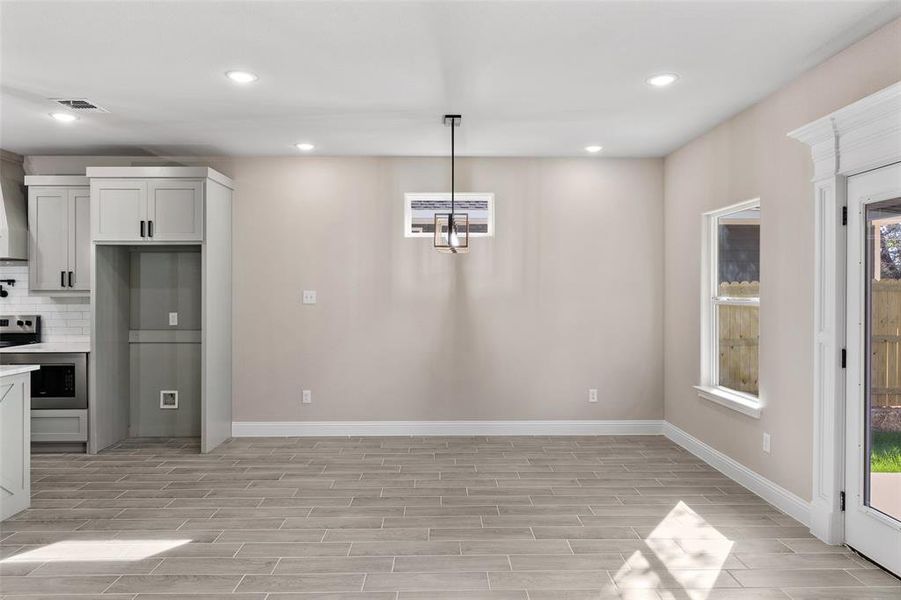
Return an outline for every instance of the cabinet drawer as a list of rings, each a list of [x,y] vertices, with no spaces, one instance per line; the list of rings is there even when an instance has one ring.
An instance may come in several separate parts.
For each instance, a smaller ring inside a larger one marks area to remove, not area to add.
[[[48,409],[31,410],[31,442],[87,442],[87,410],[83,409],[64,410]]]

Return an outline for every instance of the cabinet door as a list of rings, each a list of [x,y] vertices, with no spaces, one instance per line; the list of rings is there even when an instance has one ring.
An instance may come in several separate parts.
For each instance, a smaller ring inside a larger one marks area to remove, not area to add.
[[[148,213],[151,241],[203,241],[203,182],[198,180],[151,180],[149,184]]]
[[[3,444],[0,456],[0,520],[4,520],[29,507],[31,502],[30,445],[30,372],[0,379],[0,438]]]
[[[30,286],[31,290],[52,291],[67,289],[66,273],[68,269],[69,235],[69,204],[67,188],[61,187],[31,187],[29,191],[29,229],[30,251],[29,261],[30,271]]]
[[[149,241],[146,234],[147,184],[146,180],[130,179],[115,180],[111,178],[91,181],[91,205],[90,212],[92,239],[96,241]]]
[[[83,188],[69,188],[68,193],[70,211],[69,230],[69,269],[72,273],[72,280],[70,290],[89,290],[91,281],[90,262],[90,190],[87,186]]]
[[[43,409],[30,411],[31,419],[31,442],[87,442],[87,409]]]

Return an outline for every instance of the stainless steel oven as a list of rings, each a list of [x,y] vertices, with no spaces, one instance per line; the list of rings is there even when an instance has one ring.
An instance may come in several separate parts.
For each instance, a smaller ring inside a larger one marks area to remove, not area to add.
[[[40,364],[40,369],[31,373],[31,391],[32,397],[31,406],[32,410],[49,409],[86,409],[88,405],[87,400],[87,361],[86,354],[80,353],[6,353],[0,354],[0,361],[4,364]]]

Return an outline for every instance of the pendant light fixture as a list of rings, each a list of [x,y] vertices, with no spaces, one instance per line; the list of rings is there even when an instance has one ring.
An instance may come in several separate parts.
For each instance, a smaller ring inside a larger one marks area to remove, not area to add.
[[[469,213],[460,213],[455,211],[455,128],[460,126],[462,115],[445,115],[443,119],[444,125],[450,127],[451,137],[451,200],[449,213],[435,213],[434,218],[434,246],[439,252],[455,254],[461,254],[469,252]]]

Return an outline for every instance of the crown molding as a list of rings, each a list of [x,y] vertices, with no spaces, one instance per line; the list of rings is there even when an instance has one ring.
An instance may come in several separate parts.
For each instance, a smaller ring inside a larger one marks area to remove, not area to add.
[[[901,155],[901,81],[793,131],[787,135],[810,146],[814,165],[814,182],[836,175],[847,176],[887,164]]]

